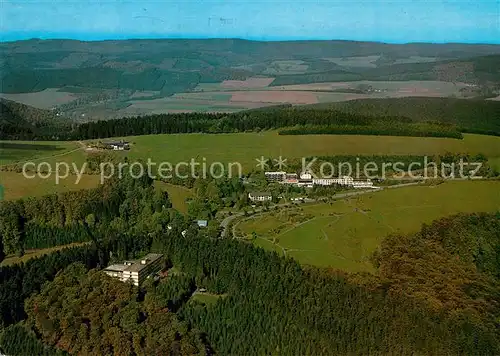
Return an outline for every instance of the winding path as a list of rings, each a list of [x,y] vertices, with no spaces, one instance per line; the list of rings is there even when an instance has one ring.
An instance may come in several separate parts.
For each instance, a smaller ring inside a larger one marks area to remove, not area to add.
[[[367,190],[350,192],[337,194],[331,197],[334,200],[338,200],[343,199],[354,196],[362,195],[374,192],[382,191],[388,189],[393,189],[416,185],[421,184],[418,182],[413,182],[409,183],[403,183],[395,185],[384,187],[380,187],[376,189]],[[228,231],[228,227],[236,218],[244,216],[244,212],[237,212],[223,219],[220,225],[222,229],[221,236],[223,237],[227,236]],[[276,204],[270,208],[281,207],[288,205],[290,203],[283,203],[281,204]],[[254,209],[255,212],[262,212],[264,209],[264,207]]]

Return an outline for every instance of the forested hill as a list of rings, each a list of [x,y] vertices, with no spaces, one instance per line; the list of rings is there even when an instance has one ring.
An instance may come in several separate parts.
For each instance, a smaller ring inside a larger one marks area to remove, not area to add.
[[[90,192],[81,192],[59,198],[49,197],[0,204],[5,209],[0,227],[6,253],[23,246],[25,224],[49,225],[54,229],[65,229],[69,222],[84,224],[94,241],[77,248],[70,248],[16,265],[0,269],[0,347],[10,355],[40,355],[43,349],[58,349],[74,354],[152,354],[152,350],[163,350],[162,354],[181,355],[202,354],[241,355],[498,355],[500,351],[498,321],[500,316],[498,263],[500,256],[500,215],[496,213],[461,214],[433,222],[414,235],[394,235],[385,239],[373,258],[378,274],[353,274],[301,265],[295,261],[235,239],[221,239],[194,224],[192,217],[185,217],[172,210],[167,197],[154,189],[151,180],[125,179]],[[146,281],[139,289],[114,281],[94,270],[107,265],[112,257],[122,260],[143,255],[150,251],[163,253],[174,268],[164,281]],[[204,288],[216,299],[211,303],[199,302],[192,293],[198,288]],[[30,235],[41,243],[47,242],[47,230],[40,228]],[[20,213],[31,218],[28,223],[17,217]]]
[[[0,92],[7,93],[35,92],[50,88],[61,88],[71,86],[91,88],[102,90],[109,89],[158,91],[163,96],[192,90],[200,83],[214,83],[229,79],[244,79],[258,75],[275,76],[274,85],[335,81],[370,80],[429,80],[462,81],[476,83],[499,82],[500,45],[448,44],[394,44],[347,41],[310,41],[262,42],[232,39],[194,40],[139,40],[86,42],[67,40],[35,40],[0,43]],[[366,61],[364,66],[351,62]],[[291,71],[284,67],[298,65]]]
[[[496,101],[482,100],[468,100],[449,98],[428,98],[409,97],[405,98],[369,99],[363,99],[333,103],[318,104],[303,106],[304,109],[321,109],[338,110],[343,112],[379,116],[404,116],[420,122],[429,121],[447,123],[459,126],[470,132],[486,133],[489,131],[500,132],[500,102]]]
[[[293,107],[288,105],[252,110],[229,114],[215,113],[189,113],[149,115],[76,124],[62,119],[47,120],[51,112],[42,111],[22,105],[13,106],[24,110],[12,110],[9,101],[2,116],[6,119],[0,122],[0,139],[76,140],[156,134],[187,133],[226,133],[289,128],[294,130],[284,130],[283,134],[329,133],[334,134],[395,135],[462,138],[461,132],[495,135],[500,135],[500,102],[496,101],[454,99],[448,98],[402,98],[400,99],[369,99],[327,104],[300,106]],[[33,122],[25,118],[32,112],[41,117],[40,121]]]
[[[13,101],[0,98],[0,139],[13,139],[27,137],[25,138],[35,137],[47,134],[49,128],[57,125],[61,125],[65,126],[67,123],[61,119],[57,118],[56,114],[49,110],[45,110],[36,108]]]
[[[397,135],[400,127],[410,130],[407,136],[459,137],[460,132],[478,133],[500,135],[500,102],[479,100],[475,101],[469,100],[422,98],[409,98],[409,99],[373,101],[374,105],[379,104],[375,109],[370,110],[372,101],[356,101],[350,107],[350,102],[334,104],[330,106],[284,106],[267,109],[261,109],[229,114],[210,114],[202,113],[180,114],[164,114],[85,123],[78,126],[70,135],[73,139],[91,139],[118,136],[128,136],[167,133],[191,133],[198,132],[213,133],[255,131],[266,129],[276,129],[300,125],[298,130],[307,125],[318,125],[329,128],[334,127],[337,134],[374,134]],[[420,134],[430,126],[428,134]]]

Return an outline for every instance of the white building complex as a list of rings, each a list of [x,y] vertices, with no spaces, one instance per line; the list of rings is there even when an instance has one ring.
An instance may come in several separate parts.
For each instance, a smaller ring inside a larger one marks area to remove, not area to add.
[[[149,276],[161,270],[162,268],[162,254],[157,254],[151,253],[139,260],[130,261],[126,261],[121,264],[110,265],[103,271],[109,276],[118,279],[123,282],[131,282],[135,285],[138,286]]]
[[[316,185],[323,186],[340,185],[357,189],[368,188],[376,188],[370,179],[364,180],[355,180],[349,176],[344,176],[336,178],[314,178],[310,172],[301,172],[297,179],[297,174],[289,174],[285,172],[265,172],[265,175],[268,181],[294,185],[301,187],[312,187]]]

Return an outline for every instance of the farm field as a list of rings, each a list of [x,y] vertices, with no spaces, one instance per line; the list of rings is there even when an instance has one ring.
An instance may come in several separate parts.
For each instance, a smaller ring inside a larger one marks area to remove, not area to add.
[[[119,110],[122,115],[129,113],[144,113],[155,114],[173,112],[231,112],[261,107],[267,104],[263,104],[250,102],[234,102],[230,100],[232,96],[231,92],[222,92],[184,93],[176,94],[171,97],[148,100],[134,100],[130,102],[131,105],[126,108]]]
[[[292,257],[305,264],[336,268],[354,272],[373,271],[374,269],[369,260],[371,255],[387,234],[402,233],[410,233],[418,231],[423,223],[429,223],[433,220],[461,212],[500,211],[500,181],[454,181],[435,186],[417,186],[386,190],[337,201],[330,204],[311,205],[293,209],[289,211],[271,212],[243,221],[235,227],[250,239],[254,232],[257,237],[253,242],[258,246]],[[299,216],[305,217],[307,221],[300,221]],[[300,222],[294,224],[293,220]]]
[[[276,75],[297,74],[302,74],[307,72],[309,65],[302,60],[281,60],[275,61],[268,65],[267,69],[262,73],[266,74]]]
[[[453,83],[441,81],[364,81],[317,83],[277,86],[269,86],[275,78],[262,78],[256,77],[243,80],[228,80],[217,83],[200,83],[192,92],[178,93],[170,97],[150,99],[146,97],[152,92],[135,92],[126,103],[131,105],[118,110],[118,116],[136,115],[146,113],[190,112],[194,111],[211,112],[230,112],[267,106],[274,104],[288,103],[295,105],[348,101],[357,99],[374,98],[427,97],[464,97],[460,90],[467,87],[464,83]],[[369,94],[333,92],[332,91],[357,89],[361,86],[370,86],[374,89]]]
[[[29,93],[0,93],[0,97],[10,100],[16,101],[21,103],[27,105],[43,109],[50,109],[56,106],[68,103],[78,98],[76,94],[68,92],[61,91],[57,88],[49,88],[42,91]]]
[[[259,77],[252,77],[245,80],[226,80],[222,82],[220,86],[223,88],[242,89],[246,89],[259,88],[268,87],[272,82],[275,78]]]
[[[328,61],[344,67],[365,68],[376,68],[377,66],[375,62],[381,57],[378,55],[369,55],[371,56],[348,57],[328,57],[324,59]]]
[[[352,81],[350,82],[338,82],[316,83],[289,85],[270,87],[269,90],[302,90],[323,91],[343,89],[356,89],[360,86],[370,86],[375,90],[380,90],[385,92],[385,94],[389,95],[393,93],[408,94],[427,94],[428,97],[430,93],[440,94],[443,96],[456,95],[460,94],[460,89],[468,87],[465,83],[456,82],[434,81]]]

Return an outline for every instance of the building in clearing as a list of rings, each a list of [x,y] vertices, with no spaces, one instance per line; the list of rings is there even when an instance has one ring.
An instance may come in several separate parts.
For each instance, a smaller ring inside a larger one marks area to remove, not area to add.
[[[281,182],[285,180],[287,176],[286,172],[282,171],[278,171],[280,172],[266,172],[264,173],[267,180],[270,181]]]
[[[196,222],[199,227],[207,227],[208,225],[208,221],[206,220],[197,220]]]
[[[109,276],[118,279],[123,282],[131,282],[138,287],[146,278],[162,269],[162,254],[157,254],[151,253],[138,260],[130,261],[126,261],[120,264],[111,265],[104,269],[104,272]]]
[[[354,181],[352,186],[354,187],[352,188],[358,188],[356,189],[365,188],[375,188],[372,181],[368,179],[369,180],[363,181]]]
[[[267,192],[252,192],[254,193],[249,193],[248,198],[253,202],[259,202],[270,201],[272,200],[272,196],[271,193]]]
[[[106,142],[105,144],[109,149],[118,150],[129,150],[130,148],[130,146],[128,142],[122,141],[118,141],[120,142]]]

